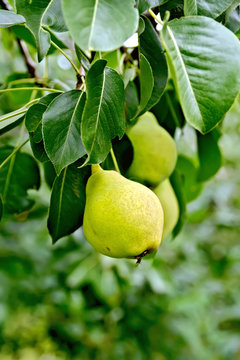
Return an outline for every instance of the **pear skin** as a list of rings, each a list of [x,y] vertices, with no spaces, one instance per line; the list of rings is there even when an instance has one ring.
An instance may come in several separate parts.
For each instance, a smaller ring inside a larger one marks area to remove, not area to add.
[[[133,161],[128,171],[127,176],[141,182],[146,182],[155,186],[170,176],[175,167],[177,159],[177,151],[174,139],[171,136],[164,128],[159,125],[154,115],[147,111],[144,115],[140,116],[137,123],[131,128],[129,130],[127,134],[131,141],[134,149],[134,156]]]
[[[165,239],[172,231],[176,225],[179,217],[179,206],[177,198],[170,182],[169,179],[166,179],[158,185],[154,190],[154,192],[157,196],[161,203],[163,210],[164,214],[164,218],[163,239]]]
[[[115,171],[109,170],[104,170],[94,165],[93,172],[88,181],[86,188],[86,205],[84,215],[83,226],[84,234],[91,245],[100,253],[115,258],[133,258],[140,259],[147,254],[157,250],[161,241],[164,221],[162,207],[158,198],[152,191],[143,185],[127,179]]]

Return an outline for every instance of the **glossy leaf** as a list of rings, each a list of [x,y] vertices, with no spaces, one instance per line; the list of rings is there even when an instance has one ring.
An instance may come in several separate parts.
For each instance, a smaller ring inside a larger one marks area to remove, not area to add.
[[[154,83],[153,75],[151,67],[148,61],[144,55],[140,53],[140,74],[139,78],[140,84],[140,97],[139,104],[137,110],[133,115],[133,117],[129,120],[133,120],[148,110],[148,105],[152,94]],[[130,114],[128,111],[128,118]],[[133,96],[133,91],[132,94]]]
[[[53,164],[52,165],[51,161],[47,161],[49,162],[44,162],[43,166],[44,170],[44,175],[47,185],[51,188],[52,188],[54,181],[57,175],[56,174]]]
[[[52,162],[58,175],[64,167],[74,162],[83,156],[86,152],[81,140],[80,131],[80,126],[83,109],[85,101],[85,94],[79,90],[71,90],[60,95],[51,102],[43,116],[43,134],[45,149],[49,158]]]
[[[125,100],[127,116],[127,120],[129,120],[133,119],[138,110],[139,104],[139,100],[138,95],[137,88],[134,82],[132,81],[130,81],[127,86],[125,90]]]
[[[160,5],[166,1],[164,0],[138,0],[138,9],[140,14],[141,14],[146,11],[150,8],[156,7],[156,6]]]
[[[171,185],[172,185],[178,201],[179,207],[179,218],[177,223],[175,227],[172,232],[172,235],[174,239],[180,232],[186,220],[186,200],[185,195],[183,189],[183,178],[181,174],[182,173],[179,173],[177,169],[175,169],[170,178]]]
[[[33,205],[35,201],[28,199],[27,194],[27,189],[38,189],[40,185],[40,174],[38,166],[35,160],[30,155],[25,153],[17,152],[0,170],[0,193],[2,197],[4,204],[4,208],[6,212],[11,213],[20,213],[29,210]],[[10,146],[2,146],[0,149],[0,164],[13,152],[14,148]]]
[[[11,11],[5,10],[1,10],[0,8],[0,28],[7,28],[17,24],[21,24],[26,22],[25,21],[24,17]]]
[[[50,4],[50,5],[45,13],[43,20],[44,25],[46,25],[56,32],[64,32],[68,31],[68,29],[65,22],[62,11],[62,0],[52,0]]]
[[[11,29],[16,35],[19,39],[23,40],[30,44],[35,48],[37,48],[37,46],[35,38],[33,34],[29,29],[27,26],[21,25],[15,25],[17,26],[13,26]],[[48,32],[52,41],[57,44],[57,45],[63,49],[68,47],[62,42],[62,41],[58,39],[54,33],[52,32],[50,28],[48,28],[44,27],[44,30]],[[57,51],[55,47],[52,45],[51,45],[48,50],[46,55],[48,55],[53,53],[56,51]]]
[[[26,2],[26,0],[16,0],[16,6],[17,12],[24,16],[26,20],[26,24],[33,34],[36,40],[38,48],[38,60],[41,61],[48,51],[50,47],[50,37],[49,33],[41,28],[43,21],[44,16],[52,0],[33,0]]]
[[[32,105],[28,110],[25,116],[26,116],[26,120],[25,121],[26,127],[29,132],[34,132],[38,129],[42,127],[42,121],[43,115],[49,105],[59,94],[57,93],[50,93],[39,100],[37,104]],[[42,135],[39,140],[40,142],[42,139]]]
[[[134,7],[134,0],[128,0],[63,0],[63,12],[67,25],[75,43],[85,52],[93,50],[102,51],[111,51],[121,46],[126,39],[136,32],[138,25],[138,11]]]
[[[47,107],[41,104],[42,103],[38,103],[33,105],[28,109],[28,110],[26,114],[26,119],[25,121],[26,127],[29,132],[33,132],[36,131],[39,125],[40,123],[41,125],[43,113],[45,112]]]
[[[206,181],[215,175],[220,168],[222,164],[222,158],[220,149],[218,145],[218,140],[219,138],[216,130],[204,135],[198,133],[197,137],[199,162],[198,179],[200,181]]]
[[[148,61],[151,67],[153,76],[154,83],[151,96],[147,104],[145,109],[148,110],[152,108],[159,100],[166,86],[167,81],[168,77],[168,70],[167,65],[166,58],[161,45],[158,34],[153,27],[150,21],[145,17],[143,17],[144,23],[145,25],[144,30],[139,37],[140,47],[140,51],[145,57]]]
[[[140,53],[140,99],[138,111],[136,115],[134,116],[138,116],[146,111],[147,106],[150,100],[152,94],[154,83],[153,75],[151,67],[148,61],[144,55]]]
[[[52,93],[43,97],[39,100],[37,104],[32,105],[28,110],[26,114],[25,124],[27,129],[29,132],[30,142],[32,151],[35,158],[41,162],[50,161],[47,155],[44,147],[42,129],[42,121],[43,115],[47,108],[47,106],[60,94]]]
[[[77,57],[79,61],[83,67],[85,71],[88,71],[91,65],[89,60],[85,53],[80,49],[78,45],[75,44],[75,50]]]
[[[29,134],[30,140],[31,148],[34,156],[38,161],[43,162],[49,161],[49,159],[47,155],[44,147],[44,143],[43,140],[36,142],[33,134],[31,133]]]
[[[120,138],[123,136],[125,129],[124,98],[124,87],[123,82],[119,74],[111,68],[105,68],[107,62],[103,60],[97,60],[91,67],[86,77],[87,97],[86,104],[84,110],[81,127],[82,140],[88,154],[88,158],[85,163],[94,164],[102,162],[105,159],[111,148],[111,140],[117,136]]]
[[[217,22],[209,18],[201,16],[193,16],[174,20],[165,25],[162,31],[162,41],[166,50],[168,61],[184,114],[187,121],[194,127],[203,133],[209,132],[220,121],[233,103],[240,88],[240,45],[238,40],[233,33]]]
[[[7,125],[0,124],[3,125],[1,128],[0,126],[0,136],[9,131],[20,125],[24,120],[25,118],[25,116],[21,116],[16,120],[15,116],[13,119],[11,118],[12,121],[10,123],[9,121]]]
[[[58,177],[56,177],[53,187],[50,204],[50,208],[48,222],[48,228],[54,243],[60,238],[69,234],[76,230],[76,229],[82,225],[84,211],[86,198],[85,187],[87,180],[90,175],[90,167],[87,167],[79,169],[75,164],[65,168]]]
[[[216,18],[220,15],[232,4],[233,0],[184,0],[184,12],[185,16],[198,15],[202,15],[214,18]]]

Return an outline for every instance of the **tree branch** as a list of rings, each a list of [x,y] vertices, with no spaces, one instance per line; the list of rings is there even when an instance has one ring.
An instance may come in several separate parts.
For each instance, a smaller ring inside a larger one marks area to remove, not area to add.
[[[37,78],[36,71],[36,66],[34,62],[30,56],[27,48],[25,44],[17,37],[16,36],[16,40],[21,53],[23,56],[26,67],[31,78],[32,77]],[[2,9],[10,11],[12,11],[12,9],[10,5],[6,2],[4,0],[0,0],[0,4],[2,8]]]

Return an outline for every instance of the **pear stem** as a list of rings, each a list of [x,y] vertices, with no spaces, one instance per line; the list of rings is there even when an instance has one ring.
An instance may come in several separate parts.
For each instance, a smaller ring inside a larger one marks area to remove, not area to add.
[[[112,147],[110,151],[114,166],[117,172],[121,174],[119,167],[117,162],[116,157],[114,153],[113,149]]]
[[[91,170],[92,174],[93,174],[101,170],[101,166],[98,164],[95,164],[91,165]]]

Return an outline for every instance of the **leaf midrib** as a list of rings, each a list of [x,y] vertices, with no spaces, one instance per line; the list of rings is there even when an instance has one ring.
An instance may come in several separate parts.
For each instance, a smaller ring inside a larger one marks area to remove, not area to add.
[[[61,215],[62,204],[63,196],[63,190],[65,183],[66,175],[68,167],[68,165],[64,170],[62,181],[61,188],[60,187],[59,202],[58,213],[57,218],[55,234],[54,239],[55,241],[58,235],[60,221]]]
[[[183,71],[189,88],[192,94],[193,98],[195,101],[195,105],[199,112],[200,117],[201,116],[201,112],[194,92],[188,75],[183,59],[179,48],[173,33],[169,26],[166,26],[166,28],[172,41],[176,51],[179,59],[182,66]],[[169,52],[170,54],[170,51]]]
[[[88,48],[90,51],[90,46],[91,40],[93,36],[93,34],[94,24],[96,19],[97,9],[99,2],[99,0],[96,0],[94,7],[92,20],[91,25],[91,30],[89,36],[88,44]]]
[[[98,126],[99,124],[100,117],[100,113],[101,109],[103,96],[105,84],[105,77],[106,79],[105,68],[103,71],[103,80],[101,92],[99,104],[97,115],[96,123],[95,128],[94,136],[92,142],[91,148],[89,154],[91,154],[93,150],[94,144],[96,139]]]
[[[81,92],[81,93],[75,107],[72,115],[71,118],[68,129],[65,140],[61,154],[60,158],[59,163],[61,163],[63,156],[66,146],[69,135],[70,134],[70,130],[72,126],[73,120],[75,116],[77,109],[83,94],[83,92]]]

